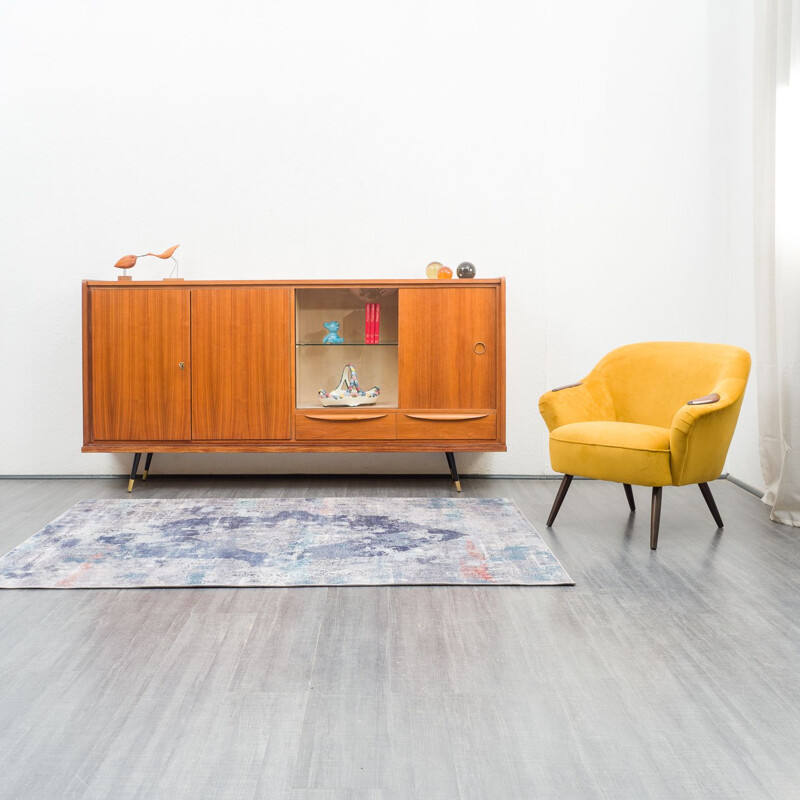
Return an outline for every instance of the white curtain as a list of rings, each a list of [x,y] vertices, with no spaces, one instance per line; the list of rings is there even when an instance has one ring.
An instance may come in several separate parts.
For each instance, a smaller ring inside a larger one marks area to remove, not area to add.
[[[756,0],[755,68],[754,73],[754,143],[756,334],[756,365],[761,463],[766,486],[764,502],[772,507],[771,520],[800,527],[800,0]]]

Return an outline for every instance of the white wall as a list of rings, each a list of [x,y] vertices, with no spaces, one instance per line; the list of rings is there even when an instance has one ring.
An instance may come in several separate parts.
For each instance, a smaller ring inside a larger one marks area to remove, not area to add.
[[[715,134],[725,189],[724,220],[727,243],[727,267],[722,277],[727,303],[726,340],[746,348],[755,359],[755,296],[753,205],[753,122],[754,12],[749,3],[737,3],[740,13],[736,15],[718,14],[719,25],[714,26],[713,46],[726,55],[712,66],[712,75],[722,102],[731,110],[728,120],[715,119]],[[733,476],[762,491],[765,487],[758,452],[758,443],[756,371],[753,367],[738,426],[729,452],[726,468]],[[721,1],[715,5],[718,11],[725,12],[725,4]]]
[[[421,277],[427,261],[474,261],[481,276],[508,276],[508,453],[460,457],[462,472],[533,474],[550,472],[537,398],[544,389],[582,376],[607,349],[650,337],[751,343],[751,179],[752,9],[747,1],[700,0],[466,3],[449,0],[404,3],[343,1],[78,3],[11,0],[0,33],[2,119],[0,161],[0,262],[2,269],[2,473],[125,473],[128,457],[81,453],[80,279],[117,277],[111,265],[121,256],[180,244],[181,272],[187,278]],[[335,455],[159,455],[160,471],[445,471],[441,455]],[[731,459],[754,482],[754,409],[746,409]],[[136,266],[134,278],[161,278],[160,263],[150,258]]]

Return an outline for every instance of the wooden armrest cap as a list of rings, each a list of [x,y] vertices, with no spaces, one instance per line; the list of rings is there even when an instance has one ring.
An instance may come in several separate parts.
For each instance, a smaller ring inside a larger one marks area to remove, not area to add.
[[[581,386],[583,382],[577,382],[575,383],[569,384],[557,387],[551,390],[554,392],[560,391],[566,389]]]
[[[720,395],[716,393],[714,393],[695,399],[687,401],[687,405],[697,405],[712,404],[718,402],[720,399]]]

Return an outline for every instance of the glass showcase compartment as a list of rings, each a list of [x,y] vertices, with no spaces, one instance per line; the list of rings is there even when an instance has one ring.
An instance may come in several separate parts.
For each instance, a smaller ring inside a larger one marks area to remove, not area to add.
[[[319,408],[331,406],[374,408],[398,407],[398,293],[397,289],[358,287],[296,289],[295,335],[297,408]]]

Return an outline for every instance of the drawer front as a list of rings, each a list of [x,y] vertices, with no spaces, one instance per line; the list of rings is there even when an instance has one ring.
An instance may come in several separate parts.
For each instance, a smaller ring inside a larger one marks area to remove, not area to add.
[[[396,438],[396,418],[394,413],[378,414],[350,413],[325,413],[310,412],[296,414],[296,440],[383,440]]]
[[[397,427],[397,439],[443,440],[467,440],[474,439],[487,440],[495,439],[497,435],[497,426],[496,413],[438,412],[408,412],[398,414]]]

